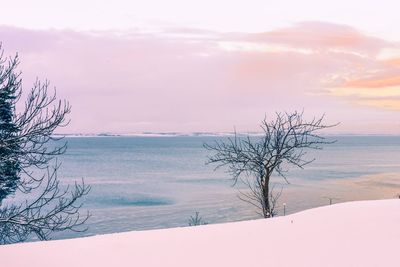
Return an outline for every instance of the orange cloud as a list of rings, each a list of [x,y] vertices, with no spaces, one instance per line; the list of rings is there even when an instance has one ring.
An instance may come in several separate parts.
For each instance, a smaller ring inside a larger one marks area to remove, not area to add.
[[[400,99],[382,99],[376,98],[378,99],[370,99],[358,100],[359,105],[360,104],[378,108],[382,108],[391,110],[400,111]]]
[[[400,58],[391,58],[384,61],[384,62],[390,65],[396,66],[400,66]]]
[[[345,87],[349,87],[370,88],[381,88],[393,86],[400,86],[400,75],[397,75],[393,77],[381,78],[366,80],[356,80],[350,81],[344,84]]]

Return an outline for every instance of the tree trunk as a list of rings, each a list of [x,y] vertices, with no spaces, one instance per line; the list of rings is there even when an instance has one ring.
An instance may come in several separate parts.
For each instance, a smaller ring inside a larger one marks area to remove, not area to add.
[[[264,179],[264,182],[262,190],[263,204],[263,212],[264,218],[269,218],[271,217],[270,210],[269,192],[269,178],[267,175]]]

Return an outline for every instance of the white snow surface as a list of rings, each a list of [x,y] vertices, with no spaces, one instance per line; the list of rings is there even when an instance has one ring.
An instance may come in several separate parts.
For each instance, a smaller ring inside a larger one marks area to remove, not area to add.
[[[316,266],[320,267],[331,266],[400,266],[400,199],[351,202],[317,208],[282,217],[241,222],[145,231],[137,231],[65,240],[25,243],[0,246],[0,267],[22,266],[39,267],[101,266],[174,267],[191,267],[226,266],[230,267],[283,266]]]

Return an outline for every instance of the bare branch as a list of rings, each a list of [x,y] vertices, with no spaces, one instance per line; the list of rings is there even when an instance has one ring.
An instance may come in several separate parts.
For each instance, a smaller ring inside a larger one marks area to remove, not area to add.
[[[82,204],[81,199],[88,194],[90,187],[82,183],[76,183],[72,188],[61,186],[57,177],[57,171],[60,166],[55,157],[66,152],[66,143],[59,144],[61,137],[54,137],[53,133],[59,127],[66,126],[69,122],[66,117],[70,111],[69,102],[57,100],[55,89],[53,94],[49,93],[49,82],[36,80],[26,99],[24,107],[18,114],[15,107],[22,94],[22,81],[16,69],[19,63],[18,56],[4,60],[3,51],[0,44],[0,244],[12,243],[23,241],[34,235],[41,240],[48,239],[51,233],[64,230],[83,231],[87,228],[83,227],[90,214],[83,216],[79,213]],[[18,190],[21,194],[21,199],[27,198],[25,202],[17,204],[2,205],[4,199],[13,194]],[[32,194],[33,199],[25,194]]]
[[[208,159],[207,164],[215,164],[217,168],[225,167],[227,171],[231,176],[235,185],[240,180],[246,184],[250,190],[250,194],[242,194],[241,200],[246,199],[249,203],[262,209],[264,217],[271,217],[276,204],[276,198],[270,199],[270,189],[269,187],[270,179],[273,175],[277,175],[281,177],[289,184],[286,174],[291,166],[302,168],[316,160],[314,159],[306,159],[308,149],[322,149],[323,145],[335,143],[335,141],[329,140],[323,136],[319,135],[319,131],[336,126],[337,124],[328,125],[323,123],[324,115],[318,118],[315,117],[309,121],[303,120],[304,114],[298,111],[291,113],[276,113],[275,119],[268,122],[266,116],[262,121],[260,126],[263,132],[262,137],[249,137],[251,136],[240,137],[235,133],[234,137],[223,141],[216,141],[211,144],[204,144],[205,148],[213,153]],[[249,176],[255,183],[250,183],[247,179]],[[280,193],[275,196],[280,197]],[[247,177],[242,180],[241,177]]]

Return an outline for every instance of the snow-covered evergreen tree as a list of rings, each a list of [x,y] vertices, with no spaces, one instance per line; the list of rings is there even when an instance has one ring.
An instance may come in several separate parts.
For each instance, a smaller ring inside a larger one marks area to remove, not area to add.
[[[41,240],[48,239],[53,232],[69,230],[82,231],[86,229],[83,225],[89,217],[89,213],[85,215],[80,214],[81,198],[89,193],[90,187],[81,182],[65,188],[61,186],[57,174],[60,165],[55,158],[66,151],[66,143],[61,141],[62,137],[55,136],[54,132],[58,127],[62,127],[68,124],[66,117],[71,110],[68,101],[57,100],[55,89],[53,95],[49,90],[49,82],[36,81],[30,91],[22,99],[22,82],[17,67],[19,62],[18,55],[12,58],[3,57],[3,50],[0,42],[0,245],[24,241],[34,235]],[[4,199],[16,192],[21,193],[14,199],[4,204]],[[16,110],[17,104],[20,109]]]
[[[20,79],[19,81],[18,74],[14,71],[17,64],[16,60],[11,60],[7,65],[0,61],[0,141],[0,204],[3,199],[14,192],[18,185],[20,170],[20,165],[18,159],[19,145],[17,141],[18,132],[18,128],[15,123],[15,104],[19,97]]]

